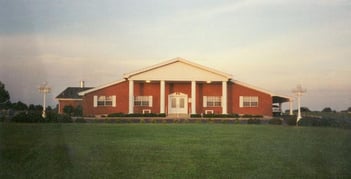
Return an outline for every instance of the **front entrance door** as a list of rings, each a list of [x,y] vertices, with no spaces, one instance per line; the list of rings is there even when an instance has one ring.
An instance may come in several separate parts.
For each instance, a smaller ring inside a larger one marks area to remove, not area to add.
[[[168,103],[169,103],[168,113],[171,114],[187,114],[188,112],[188,103],[187,105],[188,98],[186,94],[180,93],[172,93],[174,94],[170,94],[169,97]]]

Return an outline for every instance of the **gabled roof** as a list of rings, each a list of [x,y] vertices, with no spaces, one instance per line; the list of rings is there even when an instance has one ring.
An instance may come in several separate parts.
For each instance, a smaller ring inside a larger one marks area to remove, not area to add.
[[[78,93],[82,91],[86,91],[87,90],[92,89],[92,87],[83,87],[85,88],[77,87],[69,87],[67,88],[56,97],[56,99],[81,99],[81,97]]]
[[[120,80],[116,81],[103,85],[93,88],[82,91],[78,93],[79,96],[83,96],[88,93],[90,93],[101,89],[114,85],[125,81],[125,79]]]
[[[129,73],[124,74],[124,78],[127,79],[129,79],[141,74],[150,72],[151,71],[155,71],[164,67],[167,67],[174,64],[179,63],[184,65],[184,67],[190,67],[196,70],[202,71],[207,73],[210,74],[221,77],[222,78],[228,80],[232,79],[232,75],[227,73],[222,72],[215,69],[214,69],[198,64],[192,62],[179,57],[164,62],[145,68]],[[185,71],[181,71],[180,73],[184,72]],[[182,75],[180,74],[178,73],[178,75]]]

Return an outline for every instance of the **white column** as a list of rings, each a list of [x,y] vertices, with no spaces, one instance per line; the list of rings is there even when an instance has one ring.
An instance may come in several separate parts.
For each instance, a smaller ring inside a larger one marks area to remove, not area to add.
[[[160,81],[160,113],[165,113],[165,81],[161,80],[163,81]]]
[[[130,114],[134,113],[134,109],[133,111],[134,107],[134,82],[133,80],[129,80],[129,114]]]
[[[222,114],[227,114],[227,81],[223,81],[222,84]]]
[[[289,102],[289,115],[293,115],[293,100],[290,99]]]
[[[196,81],[191,81],[191,114],[196,114]]]

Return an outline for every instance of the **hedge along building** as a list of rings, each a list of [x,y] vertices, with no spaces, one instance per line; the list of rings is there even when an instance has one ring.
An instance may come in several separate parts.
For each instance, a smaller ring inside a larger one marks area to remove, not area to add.
[[[268,91],[262,90],[232,79],[232,75],[191,62],[181,58],[176,58],[171,60],[130,73],[124,74],[123,79],[105,85],[80,92],[79,94],[82,98],[83,114],[87,116],[105,115],[113,113],[164,113],[168,116],[180,115],[185,116],[192,114],[206,114],[210,113],[221,114],[246,114],[272,116],[272,104],[276,103],[280,105],[285,102],[292,102],[289,97],[274,95]]]

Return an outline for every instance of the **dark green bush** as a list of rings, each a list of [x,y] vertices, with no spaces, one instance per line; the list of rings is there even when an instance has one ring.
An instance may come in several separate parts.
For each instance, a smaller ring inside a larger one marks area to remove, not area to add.
[[[29,111],[25,112],[21,112],[16,115],[12,118],[12,121],[17,122],[42,122],[44,121],[41,115],[42,115],[41,112],[35,111]]]
[[[340,127],[341,121],[341,120],[330,118],[312,117],[303,117],[299,122],[299,126],[313,126],[330,127]]]
[[[127,115],[123,113],[111,113],[113,114],[109,114],[108,117],[124,117]]]
[[[264,116],[260,115],[253,115],[249,114],[245,114],[240,117],[245,118],[261,118]]]
[[[56,120],[56,122],[65,123],[69,123],[73,122],[72,118],[68,115],[66,114],[58,114]]]
[[[283,116],[283,118],[286,124],[292,126],[296,126],[296,122],[297,116],[295,115],[289,115],[287,116]]]
[[[247,124],[261,124],[261,120],[256,118],[251,118],[250,119],[249,118],[247,122],[249,123]]]
[[[202,117],[201,114],[191,114],[190,117],[193,118],[201,118]]]
[[[139,113],[128,114],[120,113],[111,113],[113,114],[109,114],[108,117],[166,117],[166,114],[164,113],[158,113],[160,114],[152,113],[143,114]]]
[[[202,118],[200,117],[207,118],[239,118],[239,115],[237,114],[203,114],[201,117],[201,114],[191,114],[191,116],[189,117],[194,118]]]
[[[28,116],[27,116],[26,112],[21,112],[17,114],[12,118],[12,121],[17,122],[29,122],[27,120]]]
[[[74,121],[77,123],[86,123],[87,121],[83,118],[78,118]]]
[[[282,119],[278,118],[273,118],[271,119],[270,119],[268,123],[274,125],[282,125]]]

